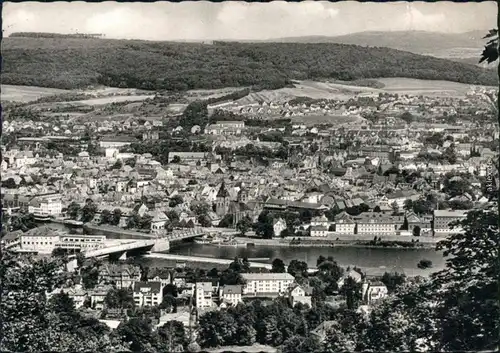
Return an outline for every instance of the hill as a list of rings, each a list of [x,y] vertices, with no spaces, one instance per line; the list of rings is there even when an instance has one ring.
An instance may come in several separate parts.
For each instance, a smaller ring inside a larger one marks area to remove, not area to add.
[[[481,50],[485,42],[482,38],[486,33],[482,31],[475,31],[455,34],[420,31],[404,31],[382,32],[372,31],[374,32],[361,32],[340,36],[317,36],[295,37],[284,38],[273,40],[273,42],[318,43],[329,43],[346,44],[376,47],[385,47],[422,54],[426,54],[434,52],[456,48],[472,48]]]
[[[328,43],[347,44],[374,47],[385,47],[400,50],[407,51],[418,54],[427,55],[478,65],[479,57],[485,43],[483,38],[486,33],[483,31],[476,31],[454,34],[420,31],[395,31],[393,32],[363,32],[331,37],[325,36],[312,36],[283,38],[272,40],[273,42],[290,43]]]
[[[115,87],[166,90],[206,89],[228,87],[256,86],[273,89],[287,86],[294,80],[315,80],[326,78],[348,81],[357,79],[387,77],[403,77],[421,79],[444,80],[472,84],[497,85],[497,74],[471,65],[385,48],[369,48],[346,44],[264,43],[231,43],[215,42],[212,46],[196,43],[178,43],[125,40],[58,38],[17,38],[5,38],[2,42],[3,67],[2,84],[25,85],[66,89],[80,88],[98,84]]]

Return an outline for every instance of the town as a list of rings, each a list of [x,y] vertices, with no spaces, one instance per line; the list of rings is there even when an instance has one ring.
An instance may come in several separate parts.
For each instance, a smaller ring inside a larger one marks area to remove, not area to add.
[[[499,262],[500,128],[498,77],[499,40],[492,2],[455,4],[323,2],[292,3],[185,2],[127,3],[9,3],[4,7],[2,51],[2,92],[0,280],[0,352],[248,352],[285,353],[498,351],[500,344]]]
[[[474,87],[461,99],[391,94],[358,94],[346,101],[299,98],[284,102],[270,100],[247,90],[208,100],[196,100],[188,104],[173,102],[178,111],[165,116],[145,116],[142,111],[164,104],[160,95],[141,103],[135,113],[119,120],[91,118],[106,113],[111,105],[91,106],[90,112],[55,112],[44,104],[15,104],[5,109],[2,163],[2,247],[15,253],[64,258],[71,280],[48,296],[66,295],[73,300],[75,309],[93,317],[113,329],[148,307],[153,331],[168,322],[182,322],[182,342],[199,342],[204,348],[213,345],[200,326],[207,314],[260,300],[285,300],[290,307],[346,307],[365,313],[406,281],[419,281],[421,277],[407,277],[404,270],[369,273],[360,268],[343,268],[332,258],[319,257],[315,267],[297,259],[286,264],[280,259],[223,259],[169,254],[179,246],[202,244],[214,247],[346,247],[433,248],[449,235],[464,232],[458,224],[470,210],[490,206],[499,177],[492,172],[499,129],[488,119],[488,98],[494,92]],[[137,261],[144,257],[170,259],[168,267],[149,267]],[[329,321],[315,322],[310,332],[324,341]],[[417,266],[422,269],[432,267],[432,261],[423,259]],[[131,104],[126,102],[118,104],[118,111]],[[338,118],[342,123],[333,125],[327,121]],[[279,344],[261,339],[262,344]]]

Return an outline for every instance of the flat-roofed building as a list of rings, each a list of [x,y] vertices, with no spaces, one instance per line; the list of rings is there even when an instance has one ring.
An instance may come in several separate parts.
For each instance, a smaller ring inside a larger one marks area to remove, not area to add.
[[[61,215],[62,211],[62,198],[61,194],[57,193],[48,193],[35,196],[31,199],[28,205],[28,212],[33,214],[36,216],[46,217],[51,216],[57,216]]]
[[[467,211],[461,210],[434,210],[434,234],[445,234],[460,233],[464,230],[459,226],[451,228],[453,223],[465,219],[467,215]]]
[[[294,277],[288,273],[243,273],[242,276],[246,283],[243,288],[243,296],[277,296],[287,291],[290,286],[294,283]]]

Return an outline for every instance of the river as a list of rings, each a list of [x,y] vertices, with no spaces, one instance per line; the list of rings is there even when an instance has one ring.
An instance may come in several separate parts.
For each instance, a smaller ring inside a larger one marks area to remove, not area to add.
[[[211,245],[204,245],[191,242],[173,246],[169,252],[174,254],[229,259],[236,257],[259,258],[267,258],[271,261],[276,258],[280,258],[287,264],[292,260],[305,261],[309,267],[316,267],[316,261],[319,256],[332,256],[338,264],[344,267],[353,266],[375,273],[393,270],[402,271],[408,275],[426,275],[434,271],[443,269],[445,265],[445,260],[441,252],[430,249],[375,248],[345,247],[294,247],[263,245],[257,245],[253,247],[219,247]],[[168,264],[164,259],[142,258],[135,261],[151,267],[163,267]],[[421,259],[427,259],[432,261],[433,265],[432,269],[421,270],[416,267]],[[50,224],[51,227],[62,229],[67,228],[62,224]],[[215,267],[206,263],[203,267]],[[268,262],[263,260],[254,260],[258,262]]]
[[[221,247],[192,243],[181,245],[171,248],[170,253],[185,255],[230,259],[235,257],[260,258],[269,258],[271,261],[276,258],[281,258],[287,265],[292,259],[305,261],[309,267],[316,267],[316,261],[319,256],[332,256],[337,263],[344,267],[355,266],[365,269],[369,269],[373,272],[392,270],[404,271],[407,275],[424,275],[434,271],[443,269],[445,265],[445,260],[441,252],[430,249],[373,248],[343,247],[326,248],[322,247],[275,247],[267,245],[258,245],[254,247]],[[417,263],[424,258],[432,261],[433,267],[429,270],[421,270],[417,268]],[[153,263],[162,261],[158,259],[150,259]],[[265,262],[262,260],[255,260],[259,262]]]

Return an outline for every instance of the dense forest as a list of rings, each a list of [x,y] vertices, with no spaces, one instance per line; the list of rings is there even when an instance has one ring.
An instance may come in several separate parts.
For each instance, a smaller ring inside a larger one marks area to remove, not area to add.
[[[423,79],[446,80],[471,84],[497,85],[496,73],[470,65],[384,48],[370,48],[351,45],[325,43],[321,44],[279,43],[233,43],[217,42],[213,45],[194,43],[151,42],[146,41],[62,38],[36,38],[15,37],[3,39],[3,84],[30,85],[70,89],[99,84],[116,87],[179,91],[191,89],[250,86],[271,89],[283,87],[296,80],[325,78],[348,81],[381,77],[402,77]]]

